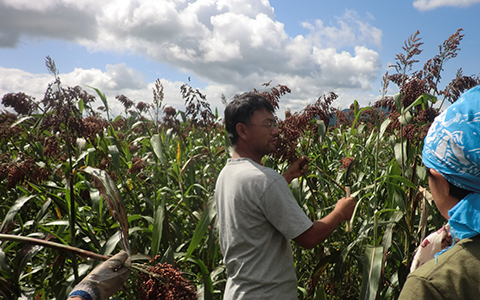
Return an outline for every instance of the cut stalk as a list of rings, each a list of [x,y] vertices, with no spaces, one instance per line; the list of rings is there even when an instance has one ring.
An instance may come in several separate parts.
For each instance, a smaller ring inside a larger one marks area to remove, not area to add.
[[[7,234],[0,234],[0,241],[9,241],[27,243],[42,246],[59,250],[69,251],[74,253],[80,256],[102,261],[107,261],[110,257],[96,253],[71,246],[49,241],[44,240],[36,238],[15,235]],[[159,275],[148,271],[148,266],[136,263],[132,263],[126,267],[146,274],[156,278],[164,283],[168,282],[168,278]]]

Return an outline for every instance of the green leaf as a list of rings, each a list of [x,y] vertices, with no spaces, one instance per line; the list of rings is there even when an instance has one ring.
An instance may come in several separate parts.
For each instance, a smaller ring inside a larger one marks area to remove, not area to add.
[[[406,160],[407,160],[407,141],[403,141],[402,143],[396,143],[394,147],[394,150],[395,158],[399,166],[400,166],[404,165]]]
[[[388,126],[392,121],[390,118],[387,118],[381,125],[379,134],[378,139],[382,139],[386,130]]]
[[[206,232],[212,221],[216,215],[215,197],[210,197],[206,207],[202,214],[202,215],[193,235],[192,239],[188,248],[185,258],[186,260],[191,255],[200,242],[204,237]]]
[[[107,202],[112,212],[113,217],[119,225],[119,230],[123,248],[127,253],[130,253],[129,248],[128,239],[129,241],[128,224],[128,219],[125,211],[123,206],[121,197],[117,187],[115,183],[105,171],[100,169],[89,167],[79,170],[83,172],[90,174],[94,179],[96,184],[95,185],[98,189]]]
[[[17,278],[21,278],[22,273],[23,273],[26,266],[30,261],[39,251],[43,249],[43,247],[38,245],[30,244],[26,244],[22,249],[17,257],[18,261],[18,264],[16,268],[16,274]]]
[[[14,205],[10,207],[10,208],[5,218],[2,223],[1,227],[0,228],[0,234],[4,230],[6,226],[8,226],[18,212],[23,206],[23,205],[31,199],[37,196],[35,195],[32,195],[28,196],[24,196],[20,198],[18,198]]]
[[[152,136],[151,141],[152,146],[155,154],[162,164],[163,165],[165,165],[165,160],[162,147],[163,148],[160,135],[158,134],[156,134]]]
[[[325,124],[323,120],[320,120],[316,119],[316,123],[318,128],[318,132],[320,140],[321,141],[322,141],[324,137],[326,132],[326,128]]]
[[[35,225],[32,229],[36,230],[36,225],[40,223],[40,221],[44,218],[46,213],[49,208],[49,207],[52,202],[51,198],[50,200],[49,198],[44,204],[37,214],[36,218],[34,223]]]
[[[384,235],[382,241],[383,246],[386,251],[391,247],[394,228],[397,222],[398,223],[404,215],[404,213],[398,210],[394,212],[390,218],[391,224],[387,226],[386,231],[385,229]]]
[[[361,115],[363,111],[368,110],[372,110],[372,108],[370,107],[365,107],[359,110],[359,111],[355,113],[355,118],[350,128],[355,132],[356,131],[352,129],[355,129],[355,126],[357,122],[360,118]],[[358,110],[358,104],[357,102],[356,110]]]
[[[25,121],[33,118],[33,116],[27,116],[22,118],[21,118],[14,122],[10,127],[12,128],[24,122]]]
[[[181,111],[180,111],[176,114],[179,115],[180,115],[182,119],[182,121],[184,124],[187,120],[185,112]]]
[[[363,262],[363,268],[364,272],[362,282],[362,289],[361,294],[359,299],[364,300],[372,300],[376,299],[377,294],[379,291],[380,281],[382,274],[383,265],[384,247],[382,246],[373,247],[368,245],[365,249],[365,259]]]
[[[432,95],[427,93],[423,93],[423,94],[419,96],[416,100],[407,107],[406,110],[409,110],[418,105],[422,104],[425,110],[425,104],[428,104],[429,101],[433,102],[431,103],[436,103],[437,99],[436,97]]]
[[[5,254],[0,247],[0,270],[8,272],[12,272],[12,270],[9,264]]]
[[[359,112],[359,104],[357,100],[354,100],[354,112],[355,116],[357,116]],[[353,126],[352,127],[353,129]]]
[[[80,100],[78,103],[78,107],[81,114],[83,114],[83,113],[85,106],[84,101],[85,100],[81,99]]]
[[[166,197],[162,194],[162,199],[160,204],[155,208],[154,217],[154,221],[152,233],[151,251],[150,256],[154,257],[158,254],[160,250],[160,246],[163,232],[163,226],[165,215],[165,209]]]
[[[67,226],[69,225],[69,221],[67,220],[58,220],[50,222],[49,222],[43,225],[44,226]]]
[[[189,258],[188,260],[196,263],[200,268],[203,280],[204,288],[204,292],[203,299],[206,300],[213,300],[213,284],[210,275],[210,273],[207,268],[205,264],[201,259],[197,259]]]
[[[416,189],[417,187],[416,185],[406,178],[402,176],[396,175],[386,175],[381,177],[382,178],[388,178],[397,180],[402,183],[406,186],[410,188]],[[387,182],[390,183],[392,182]]]
[[[108,129],[109,134],[108,138],[112,144],[116,146],[120,157],[125,156],[125,152],[120,141],[120,139],[117,134],[117,133],[112,125],[110,125]]]
[[[107,115],[107,121],[110,122],[109,108],[107,99],[105,95],[98,89],[90,86],[86,86],[92,88],[97,94],[100,98],[104,105]]]
[[[401,92],[394,95],[394,97],[395,105],[398,112],[402,112],[403,110],[402,102],[401,102],[403,95]]]
[[[118,149],[116,145],[109,145],[108,148],[112,158],[114,168],[117,172],[120,168],[120,154]]]
[[[406,110],[405,113],[401,114],[398,119],[399,119],[399,122],[404,126],[405,126],[412,123],[413,121],[413,117],[410,111]]]
[[[106,255],[108,255],[112,253],[117,245],[121,238],[119,233],[121,232],[117,231],[115,234],[110,237],[104,245],[102,249],[101,254]]]

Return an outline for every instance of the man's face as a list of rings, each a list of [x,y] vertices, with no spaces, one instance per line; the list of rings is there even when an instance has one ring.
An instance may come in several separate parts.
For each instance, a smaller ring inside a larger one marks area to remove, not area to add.
[[[248,139],[248,143],[251,150],[259,154],[264,155],[274,152],[277,148],[279,140],[278,139],[278,125],[275,116],[270,112],[265,109],[261,109],[254,112],[249,121],[246,125],[247,125],[246,131]]]

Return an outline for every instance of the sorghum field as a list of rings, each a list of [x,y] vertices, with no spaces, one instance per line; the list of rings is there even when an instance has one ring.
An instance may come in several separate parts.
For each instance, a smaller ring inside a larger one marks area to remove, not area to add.
[[[63,86],[53,59],[47,56],[46,67],[54,76],[42,99],[35,99],[21,92],[3,95],[2,103],[7,109],[0,113],[0,299],[66,299],[70,289],[101,261],[123,249],[131,252],[134,263],[130,278],[116,297],[120,299],[192,299],[190,291],[196,292],[199,299],[222,299],[226,275],[218,242],[214,196],[216,179],[229,156],[230,145],[217,110],[210,107],[206,95],[186,84],[180,89],[186,105],[185,112],[166,105],[161,82],[157,80],[152,99],[136,103],[123,94],[108,100],[99,89]],[[278,112],[282,145],[276,154],[265,158],[264,164],[281,172],[300,155],[308,155],[311,159],[308,173],[291,184],[292,192],[305,213],[313,219],[321,218],[332,210],[337,199],[345,195],[345,184],[351,184],[352,194],[358,201],[350,233],[342,225],[321,246],[308,250],[292,245],[298,280],[298,299],[396,299],[406,278],[416,248],[423,237],[442,226],[446,222],[436,210],[429,193],[425,169],[421,161],[423,139],[433,119],[445,105],[455,102],[462,92],[480,83],[479,76],[464,76],[460,68],[454,79],[441,78],[442,67],[457,55],[463,35],[460,29],[439,46],[439,53],[422,65],[416,58],[424,47],[418,32],[406,40],[389,73],[384,75],[380,100],[365,108],[353,102],[348,112],[335,109],[336,93],[321,95],[300,112]],[[277,105],[290,90],[288,86],[263,84],[257,91]],[[109,101],[120,101],[125,109],[121,115],[113,116],[108,107]],[[103,108],[91,107],[95,98],[103,101]],[[351,173],[346,183],[346,169],[353,161]],[[399,93],[387,97],[389,86]]]

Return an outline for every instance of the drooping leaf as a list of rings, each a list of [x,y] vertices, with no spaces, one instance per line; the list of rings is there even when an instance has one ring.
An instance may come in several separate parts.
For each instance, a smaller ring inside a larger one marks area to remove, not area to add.
[[[110,122],[110,112],[107,99],[105,95],[97,88],[96,88],[89,86],[87,86],[93,89],[97,94],[100,98],[104,105],[107,115],[107,121]]]
[[[386,175],[385,178],[393,179],[397,180],[407,187],[415,189],[418,187],[416,185],[406,178],[402,176],[396,175]]]
[[[125,212],[121,197],[121,196],[115,183],[105,171],[100,169],[90,167],[85,168],[80,170],[80,171],[90,174],[94,178],[96,187],[102,195],[107,202],[109,206],[112,211],[112,215],[119,226],[119,236],[122,243],[122,247],[126,252],[130,253],[129,248],[129,231],[128,218]]]
[[[23,206],[23,205],[31,199],[37,196],[33,194],[33,195],[28,196],[24,196],[20,198],[18,198],[14,205],[10,207],[10,208],[5,218],[2,223],[1,227],[0,228],[0,233],[4,232],[3,231],[9,224],[13,219],[18,212]]]
[[[392,121],[390,118],[387,118],[381,125],[379,134],[378,139],[382,139],[388,126]]]
[[[391,224],[387,225],[382,241],[383,246],[386,252],[387,251],[389,250],[392,244],[392,241],[393,233],[396,223],[399,222],[404,215],[404,213],[400,211],[395,211],[390,218]]]
[[[363,112],[367,110],[372,110],[372,108],[370,107],[365,107],[359,110],[358,110],[358,103],[356,107],[357,111],[355,113],[355,118],[353,122],[352,123],[351,127],[352,133],[355,131],[356,131],[355,126],[356,123],[359,122],[360,122],[362,113]]]
[[[196,263],[200,268],[203,280],[204,290],[203,288],[204,293],[203,298],[205,300],[213,300],[213,286],[209,271],[208,270],[205,264],[201,259],[197,259],[189,258],[188,260]]]
[[[106,255],[108,255],[112,253],[118,243],[121,239],[120,231],[117,231],[116,233],[109,238],[103,246],[103,248],[101,252],[101,254]]]
[[[28,120],[33,118],[33,116],[27,116],[22,118],[21,118],[14,122],[10,127],[12,127],[12,128]]]
[[[152,136],[151,141],[152,146],[155,154],[162,164],[163,165],[165,164],[165,160],[163,152],[163,148],[160,136],[159,134],[156,134]]]

